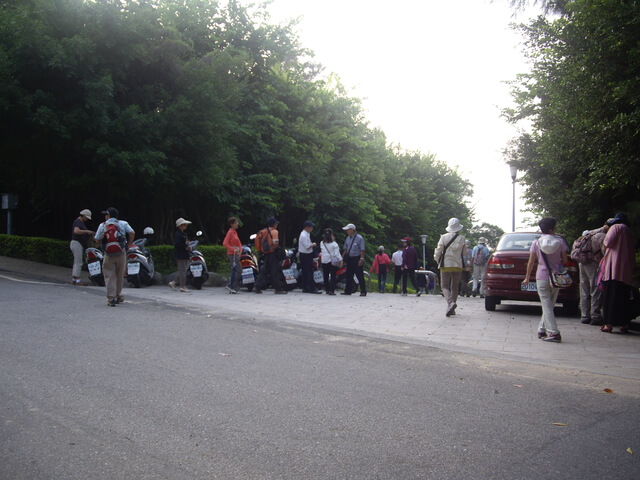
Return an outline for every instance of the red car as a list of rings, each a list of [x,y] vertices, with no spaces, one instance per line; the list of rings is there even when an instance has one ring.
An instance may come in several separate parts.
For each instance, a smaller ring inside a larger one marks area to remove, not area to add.
[[[532,243],[543,234],[539,232],[516,232],[504,234],[500,239],[495,251],[489,258],[483,282],[485,297],[485,310],[492,311],[504,300],[531,301],[539,302],[536,286],[534,269],[528,285],[523,285],[528,260]],[[571,286],[560,290],[558,301],[564,308],[572,313],[577,313],[579,305],[579,279],[578,264],[568,256],[568,263],[564,264],[569,272],[573,282]],[[570,251],[566,239],[560,235],[555,235],[564,243],[566,252]]]

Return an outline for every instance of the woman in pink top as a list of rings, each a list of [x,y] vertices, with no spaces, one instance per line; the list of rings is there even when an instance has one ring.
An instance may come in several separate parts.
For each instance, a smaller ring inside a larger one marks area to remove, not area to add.
[[[227,253],[230,263],[231,268],[229,284],[226,287],[230,294],[237,294],[239,290],[242,276],[242,268],[240,258],[242,250],[242,244],[238,236],[237,231],[239,224],[237,217],[230,217],[227,222],[229,228],[222,244],[227,248]]]
[[[388,265],[391,264],[391,260],[385,252],[384,246],[380,246],[377,253],[374,258],[371,268],[369,272],[375,271],[378,277],[379,292],[384,293],[386,285],[386,281],[388,269]]]
[[[602,266],[602,280],[604,288],[602,298],[603,324],[601,331],[611,333],[614,326],[619,326],[622,333],[627,333],[629,325],[632,319],[631,301],[632,289],[632,274],[635,261],[635,255],[636,241],[630,228],[626,214],[619,213],[605,224],[610,227],[602,244],[606,248]]]

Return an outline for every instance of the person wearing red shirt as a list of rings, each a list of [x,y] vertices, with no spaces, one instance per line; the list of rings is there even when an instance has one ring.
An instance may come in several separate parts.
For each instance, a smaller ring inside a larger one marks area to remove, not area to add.
[[[235,294],[239,293],[240,284],[242,276],[242,268],[240,258],[242,250],[242,244],[238,236],[237,231],[240,223],[236,217],[231,217],[226,221],[229,228],[223,241],[223,246],[227,247],[227,255],[229,259],[231,269],[229,282],[226,286],[226,288],[231,294]]]

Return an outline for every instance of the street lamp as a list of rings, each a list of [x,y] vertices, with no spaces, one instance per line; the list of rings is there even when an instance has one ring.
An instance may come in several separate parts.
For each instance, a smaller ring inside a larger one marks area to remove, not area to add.
[[[426,244],[428,236],[429,235],[423,234],[421,235],[420,235],[422,243],[423,248],[423,269],[426,270]]]
[[[510,165],[510,170],[512,181],[512,187],[513,191],[512,196],[512,203],[513,207],[512,212],[512,231],[515,231],[515,186],[518,169],[515,165]]]

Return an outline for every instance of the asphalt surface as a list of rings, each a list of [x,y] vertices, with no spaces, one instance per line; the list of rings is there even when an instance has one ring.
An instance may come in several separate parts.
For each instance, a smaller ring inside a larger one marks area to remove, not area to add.
[[[561,308],[556,309],[563,341],[560,345],[544,342],[536,338],[541,311],[539,304],[527,302],[509,302],[498,306],[494,312],[486,312],[481,298],[460,298],[455,316],[445,317],[445,300],[439,295],[428,295],[403,297],[397,294],[370,292],[367,297],[314,295],[295,291],[286,295],[274,295],[270,290],[260,295],[246,292],[236,295],[229,294],[224,288],[205,287],[201,290],[186,294],[173,291],[163,284],[136,289],[125,286],[124,293],[129,299],[153,300],[177,306],[189,306],[235,317],[263,318],[300,325],[315,326],[331,330],[442,348],[446,350],[478,354],[488,357],[640,380],[640,323],[632,322],[632,334],[602,334],[596,326],[582,325],[577,317],[564,316]],[[0,256],[0,276],[16,277],[22,275],[56,283],[70,283],[70,269]],[[105,292],[104,287],[88,286],[84,288]]]
[[[477,478],[533,480],[541,479],[630,480],[638,478],[640,381],[512,360],[510,355],[489,355],[478,349],[465,354],[439,344],[362,330],[313,324],[304,317],[327,301],[338,300],[331,308],[367,313],[365,301],[375,310],[379,296],[357,297],[256,294],[229,295],[210,287],[186,296],[164,286],[125,290],[126,304],[108,308],[102,287],[76,287],[63,283],[36,265],[32,273],[0,270],[0,479],[14,480],[285,479],[464,479]],[[438,314],[444,317],[441,297],[430,297]],[[387,302],[424,300],[388,295]]]

